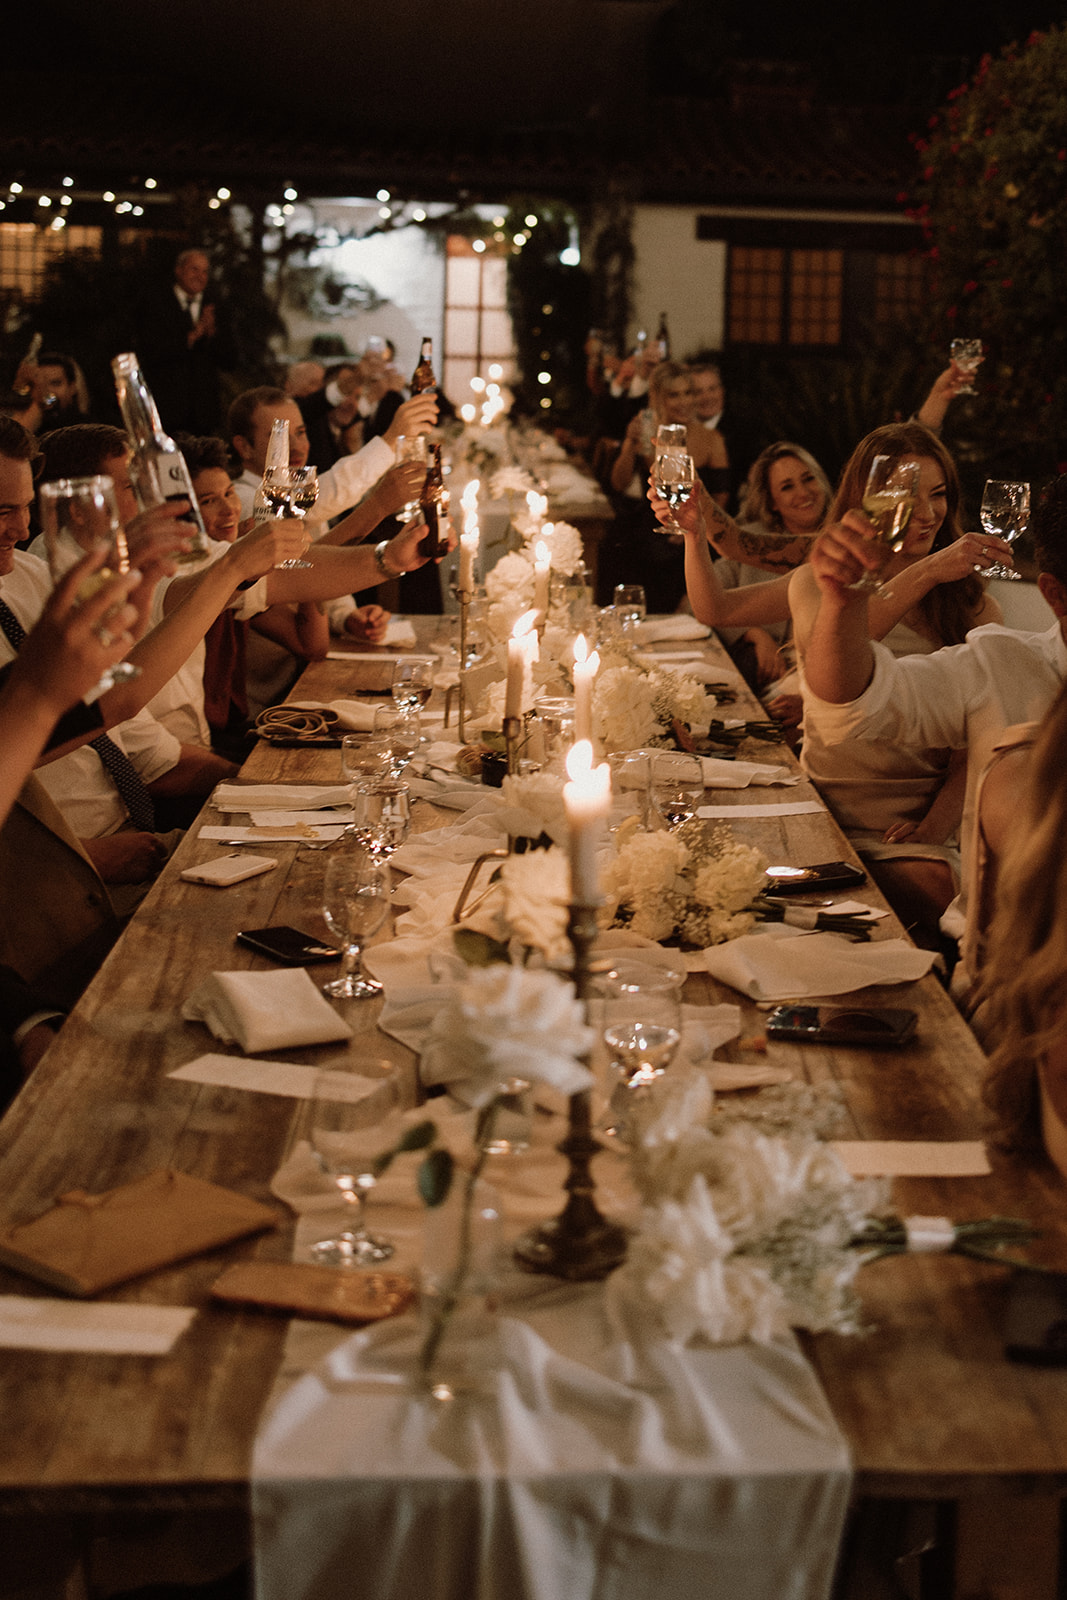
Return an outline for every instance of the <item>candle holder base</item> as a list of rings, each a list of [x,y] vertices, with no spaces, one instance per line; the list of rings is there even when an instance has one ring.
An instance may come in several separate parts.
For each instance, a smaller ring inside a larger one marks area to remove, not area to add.
[[[505,717],[503,721],[503,730],[506,753],[506,766],[508,775],[517,775],[519,770],[519,753],[523,730],[523,721],[521,717]]]

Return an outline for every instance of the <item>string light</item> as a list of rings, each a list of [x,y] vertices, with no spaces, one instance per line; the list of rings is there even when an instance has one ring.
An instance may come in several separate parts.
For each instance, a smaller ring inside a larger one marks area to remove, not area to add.
[[[529,213],[524,218],[524,222],[527,228],[532,228],[538,224],[539,219],[535,214]]]
[[[148,178],[144,180],[144,187],[149,190],[155,190],[157,187],[157,180],[153,178]]]
[[[216,192],[217,198],[221,201],[228,201],[231,197],[231,190],[226,187],[220,187]]]
[[[388,202],[391,198],[391,194],[389,190],[385,188],[380,188],[377,192],[376,197],[379,202]]]
[[[291,186],[287,186],[283,192],[284,198],[285,200],[290,202],[295,201],[298,197],[297,190]]]
[[[20,195],[23,191],[23,187],[21,183],[14,181],[9,185],[10,193],[13,195]]]
[[[475,239],[472,243],[472,247],[475,252],[479,254],[484,253],[487,248],[486,240],[482,239]]]
[[[420,223],[426,220],[427,214],[423,208],[419,207],[413,211],[413,220]]]
[[[63,187],[68,188],[73,187],[74,183],[74,178],[70,176],[65,176],[62,180]]]

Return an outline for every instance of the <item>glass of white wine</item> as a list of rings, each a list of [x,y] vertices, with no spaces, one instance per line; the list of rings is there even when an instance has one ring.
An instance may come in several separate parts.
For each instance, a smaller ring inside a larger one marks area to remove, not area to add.
[[[883,547],[879,572],[892,554],[901,552],[918,490],[920,470],[919,461],[878,454],[872,461],[861,502],[863,511],[875,530],[871,542]],[[877,593],[883,589],[880,573],[867,571],[850,587],[854,590]]]
[[[1028,481],[986,480],[980,511],[980,520],[984,532],[1012,543],[1028,529],[1030,514],[1030,485]],[[988,567],[980,570],[980,577],[1021,580],[1021,572],[1000,562],[995,562]]]
[[[666,500],[671,509],[671,520],[666,526],[670,530],[679,533],[683,532],[674,515],[679,506],[686,504],[694,492],[696,478],[693,458],[684,451],[666,450],[656,456],[652,472],[653,485],[660,497]]]
[[[604,997],[604,1040],[610,1055],[614,1085],[610,1098],[609,1129],[625,1139],[628,1135],[635,1102],[670,1065],[682,1040],[681,990],[685,974],[670,968],[658,968],[636,962],[620,960],[599,984]]]
[[[328,857],[322,892],[322,910],[327,926],[342,946],[343,970],[339,978],[323,986],[323,993],[330,998],[346,1000],[366,998],[381,992],[381,983],[362,972],[362,950],[365,942],[381,928],[388,914],[390,894],[388,868],[365,850],[344,849]]]
[[[685,453],[687,449],[687,430],[686,425],[662,424],[657,427],[655,442],[655,451],[656,455],[666,452]]]
[[[313,466],[291,467],[268,469],[264,477],[263,492],[276,516],[304,519],[315,506],[319,492],[317,469]],[[277,563],[277,570],[309,570],[313,564],[299,557],[292,557]]]
[[[950,342],[950,358],[960,371],[970,379],[975,375],[984,358],[984,348],[981,339],[956,338]],[[973,382],[969,382],[960,387],[957,394],[973,395],[977,393]]]
[[[699,756],[679,751],[660,751],[653,757],[653,796],[656,807],[670,831],[674,831],[694,816],[704,797],[703,769]]]
[[[631,632],[647,616],[647,605],[645,591],[642,586],[621,584],[615,587],[613,595],[615,617],[623,633]]]
[[[353,794],[353,820],[351,832],[357,844],[377,863],[384,864],[406,839],[410,825],[410,793],[406,785],[392,778],[356,785]]]
[[[53,582],[58,582],[84,554],[101,550],[106,554],[105,564],[84,581],[79,591],[78,601],[85,601],[112,577],[129,572],[130,565],[126,538],[119,518],[113,480],[109,475],[100,475],[55,480],[41,485],[39,492],[42,528]],[[118,684],[139,676],[140,667],[120,660],[105,671],[95,689],[94,698]],[[106,630],[106,616],[100,627]]]
[[[391,692],[394,703],[399,707],[411,709],[420,709],[426,705],[432,696],[437,665],[437,658],[431,655],[401,655],[396,658],[393,669]]]

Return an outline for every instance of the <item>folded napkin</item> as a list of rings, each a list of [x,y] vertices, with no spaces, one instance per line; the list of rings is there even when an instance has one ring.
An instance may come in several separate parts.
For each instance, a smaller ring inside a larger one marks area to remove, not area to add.
[[[48,1351],[158,1356],[167,1354],[197,1314],[193,1308],[107,1303],[72,1303],[49,1299],[0,1296],[0,1347]]]
[[[183,1004],[182,1015],[188,1021],[203,1021],[215,1036],[250,1053],[336,1041],[352,1037],[352,1029],[326,1001],[304,969],[284,968],[268,972],[217,972],[210,975]]]
[[[384,643],[386,647],[399,648],[414,648],[417,644],[417,636],[412,622],[406,619],[392,618],[387,625]]]
[[[700,623],[692,616],[676,614],[664,617],[648,618],[637,625],[635,631],[639,639],[647,643],[662,641],[688,641],[708,638],[712,629]]]
[[[662,668],[678,675],[693,678],[712,686],[732,687],[741,682],[738,673],[716,663],[688,657],[683,660],[669,658],[663,655],[643,652],[636,655],[637,663],[648,670]]]
[[[342,729],[352,732],[369,732],[374,730],[375,722],[375,713],[380,704],[391,704],[391,702],[366,703],[348,699],[336,699],[329,702],[310,700],[291,701],[286,704],[295,709],[328,710],[335,713]]]
[[[803,934],[793,938],[761,934],[751,934],[704,951],[704,967],[712,976],[757,1001],[779,1001],[844,994],[875,984],[891,984],[915,981],[930,970],[936,953],[920,950],[901,938],[857,945],[834,933]]]
[[[794,786],[801,782],[801,774],[784,766],[706,757],[701,757],[705,787],[714,788],[742,788],[750,786]]]
[[[352,803],[349,785],[305,785],[283,784],[243,785],[223,783],[217,786],[212,797],[212,803],[217,809],[227,812],[246,812],[276,809],[287,811],[344,807]]]

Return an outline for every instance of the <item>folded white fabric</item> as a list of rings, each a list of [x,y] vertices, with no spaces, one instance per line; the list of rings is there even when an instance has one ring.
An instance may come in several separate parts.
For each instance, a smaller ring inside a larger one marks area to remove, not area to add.
[[[635,631],[639,639],[646,643],[662,641],[687,641],[707,638],[711,632],[710,628],[698,622],[694,617],[680,614],[647,619],[637,625]]]
[[[409,649],[417,646],[417,636],[413,625],[410,620],[393,618],[388,622],[384,644],[388,647]]]
[[[352,1037],[352,1029],[326,1001],[304,969],[289,968],[267,972],[217,972],[210,974],[184,1003],[181,1013],[186,1020],[204,1022],[214,1036],[228,1043],[237,1043],[246,1054],[342,1040]]]
[[[777,1001],[844,994],[875,984],[892,984],[914,981],[927,973],[935,960],[935,953],[918,949],[902,938],[858,945],[835,933],[814,933],[792,938],[751,934],[704,951],[704,967],[712,976],[757,1001]]]
[[[367,703],[349,699],[336,699],[329,702],[310,700],[303,700],[286,702],[294,709],[329,710],[336,714],[343,729],[352,732],[366,732],[373,731],[375,723],[375,713],[379,705],[392,703],[388,702]]]
[[[217,809],[227,812],[248,812],[275,809],[286,811],[323,809],[348,806],[351,802],[349,785],[300,785],[284,784],[242,785],[223,783],[217,786],[212,797],[212,802]]]
[[[742,788],[750,786],[794,786],[801,782],[801,774],[783,766],[709,757],[701,757],[705,787],[714,788]]]

